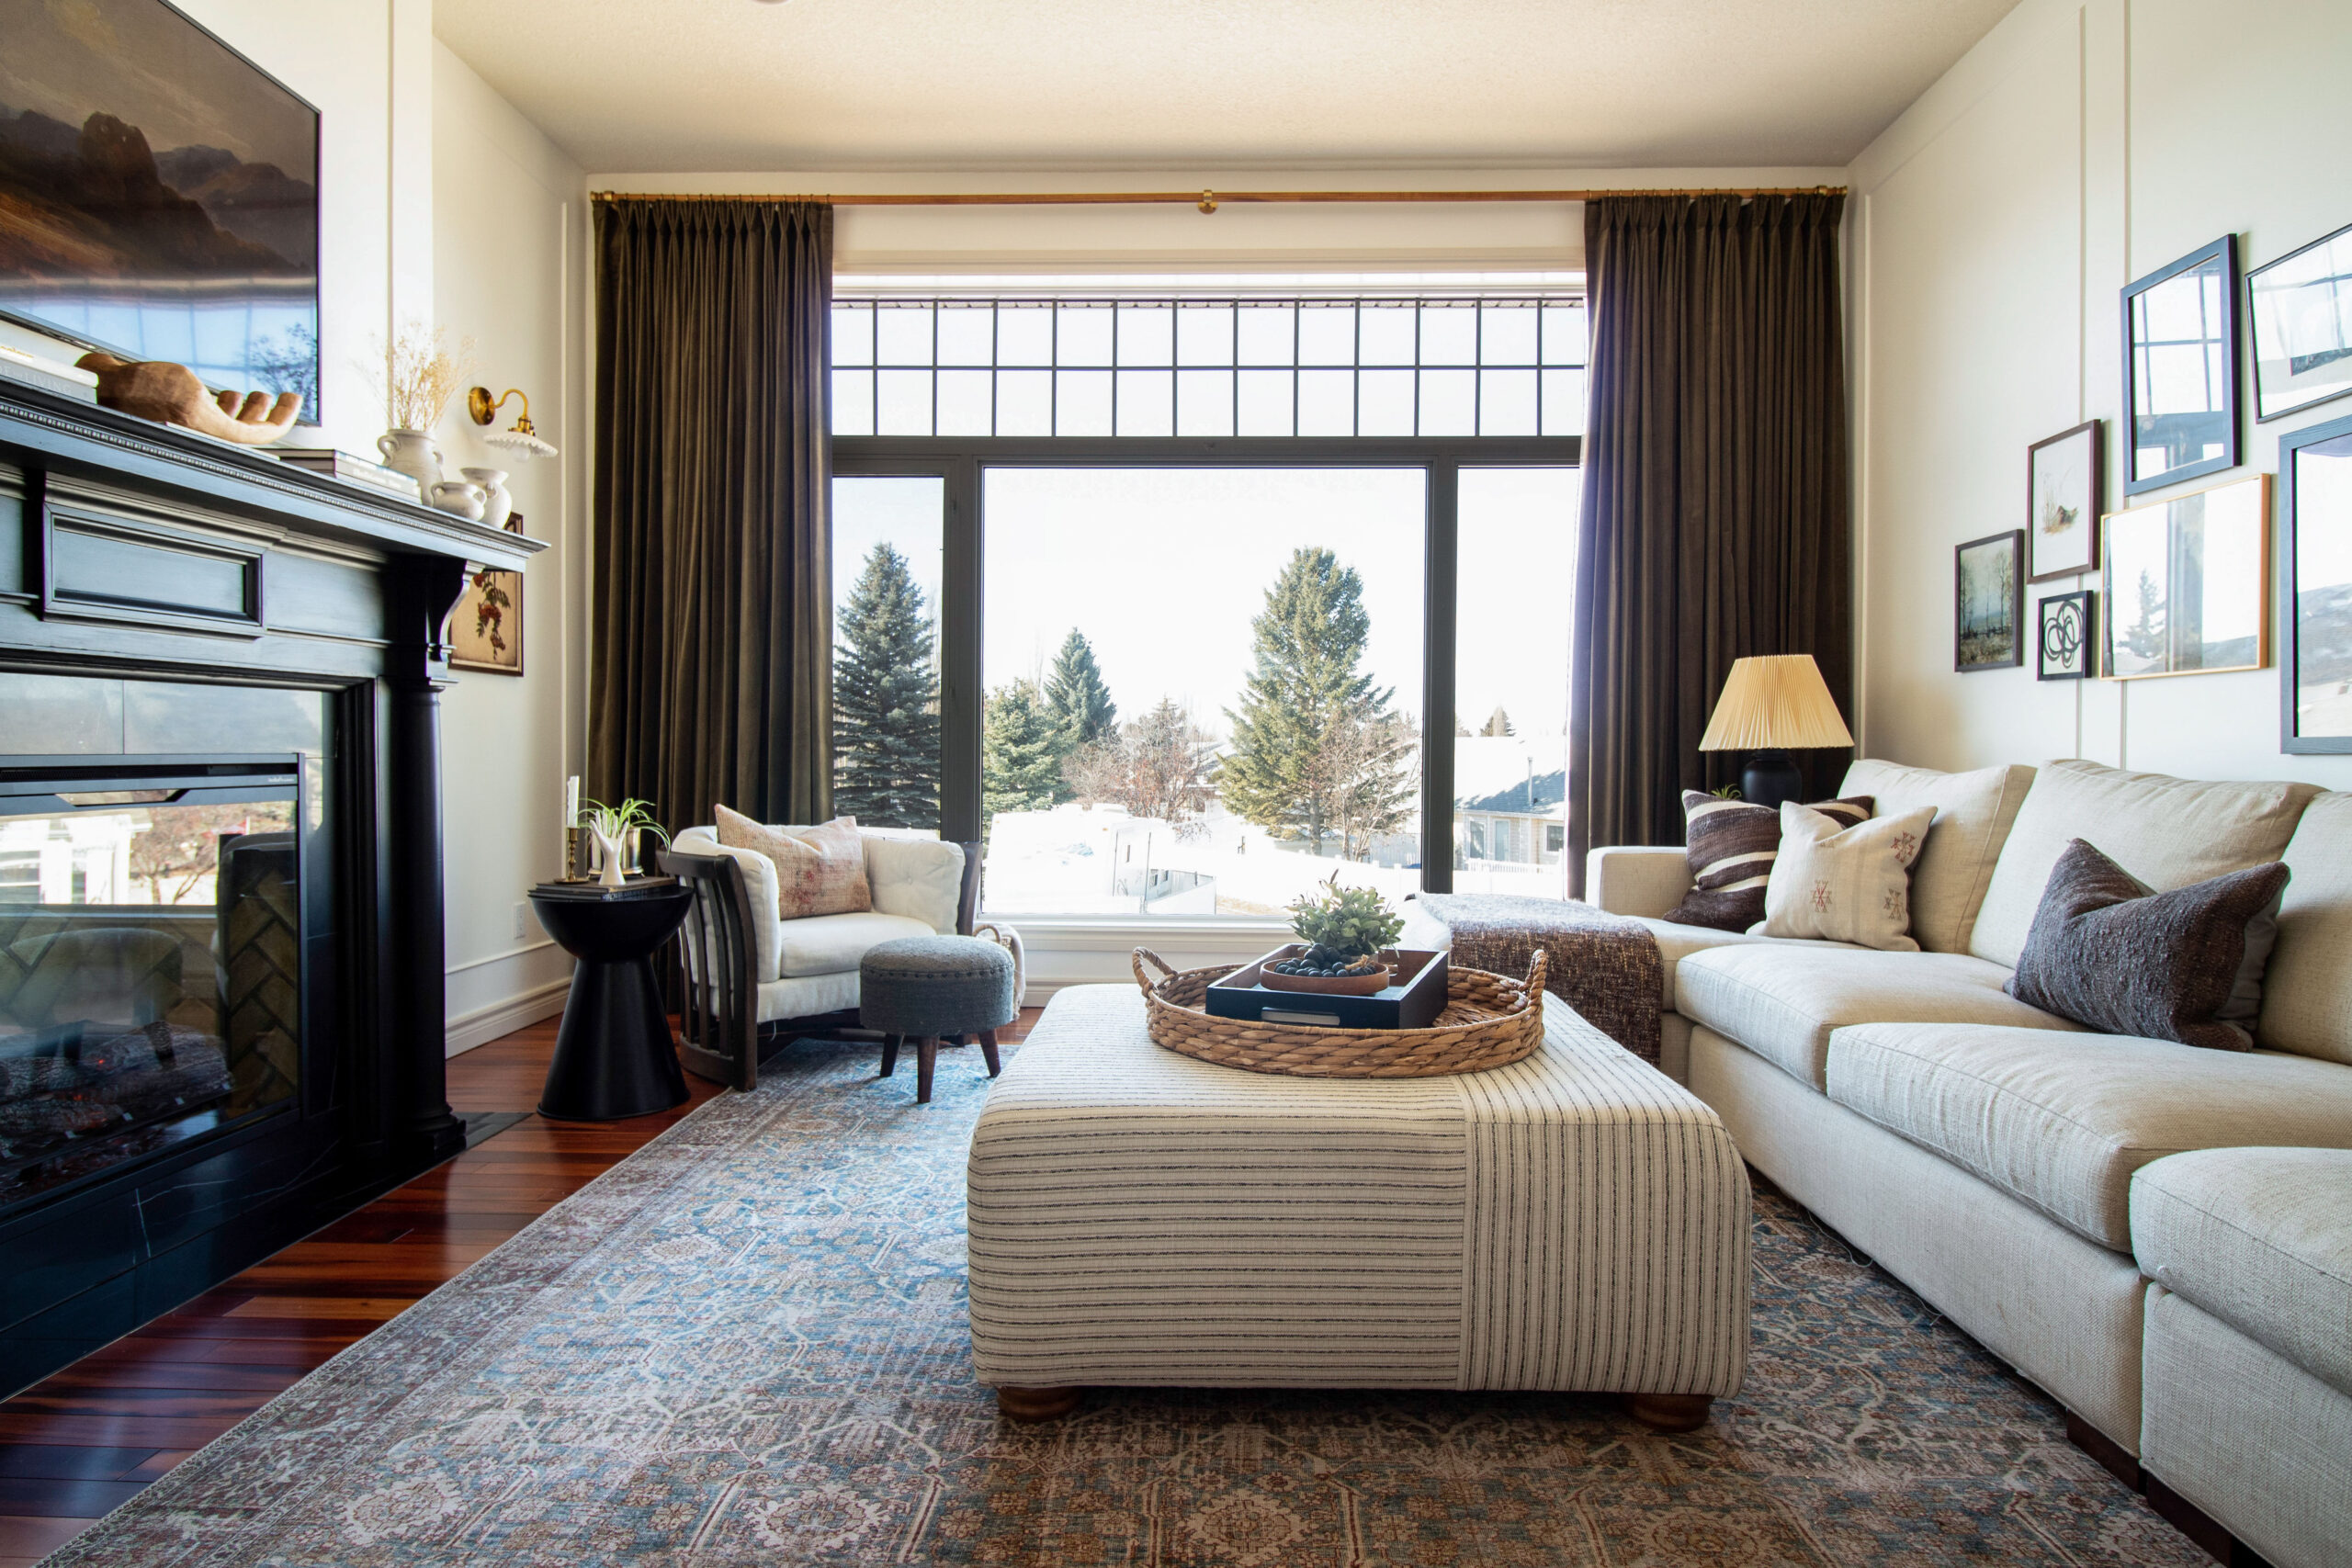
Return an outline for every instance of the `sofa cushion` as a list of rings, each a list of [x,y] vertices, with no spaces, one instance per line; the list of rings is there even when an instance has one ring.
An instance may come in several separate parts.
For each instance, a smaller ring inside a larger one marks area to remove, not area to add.
[[[1826,1063],[1831,1032],[1846,1025],[1876,1022],[1967,1022],[2071,1032],[2079,1026],[2010,998],[2001,989],[2008,971],[1968,955],[1885,953],[1809,942],[1717,948],[1686,956],[1677,966],[1677,1010],[1764,1057],[1817,1090],[1826,1086]]]
[[[1902,814],[1882,815],[1847,828],[1792,801],[1782,804],[1782,837],[1767,887],[1765,919],[1750,931],[1768,936],[1837,940],[1876,950],[1912,953],[1920,949],[1909,931],[1909,873],[1932,821],[1933,809],[1922,807]]]
[[[2032,767],[2000,765],[1955,774],[1860,758],[1850,766],[1838,794],[1874,796],[1879,816],[1896,816],[1926,806],[1937,813],[1910,879],[1911,935],[1925,951],[1965,953],[1996,862],[2035,775]]]
[[[1687,852],[1691,887],[1665,918],[1679,922],[1742,931],[1765,919],[1767,885],[1782,834],[1780,810],[1686,789],[1683,793]],[[1812,808],[1834,819],[1841,829],[1870,818],[1873,805],[1869,799],[1839,799],[1815,803]]]
[[[2125,772],[2081,761],[2058,761],[2039,769],[1998,859],[1971,939],[1969,952],[1996,964],[2015,967],[2052,868],[2070,840],[2083,838],[2158,891],[2171,889],[2280,858],[2306,803],[2319,791],[2301,784],[2204,782]]]
[[[886,830],[861,829],[874,911],[922,920],[938,935],[956,934],[965,867],[965,853],[961,845],[932,837],[902,835]]]
[[[2256,1035],[2262,1046],[2352,1065],[2352,794],[2324,793],[2312,799],[2282,856],[2292,874],[2281,908]]]
[[[1813,950],[1856,950],[1851,945],[1808,939],[1777,938],[1674,922],[1662,919],[1635,917],[1656,940],[1662,963],[1664,987],[1661,1007],[1672,1011],[1677,1003],[1677,973],[1679,961],[1691,954],[1720,947],[1765,945],[1779,946],[1799,945]]]
[[[2290,874],[2278,861],[2165,892],[2154,892],[2086,840],[2073,840],[2053,872],[2008,990],[2014,997],[2101,1030],[2230,1051],[2248,1050],[2265,969],[2276,937],[2276,913]]]
[[[2218,1053],[2176,1043],[2122,1036],[1962,1024],[1868,1024],[1838,1031],[1828,1047],[1827,1088],[1830,1099],[1962,1168],[2102,1246],[2129,1250],[2128,1195],[2132,1173],[2154,1159],[2188,1150],[2266,1143],[2352,1147],[2352,1070],[2279,1053]]]
[[[2341,1149],[2246,1148],[2205,1150],[2158,1160],[2132,1178],[2132,1250],[2141,1272],[2345,1393],[2352,1395],[2352,1154]]]
[[[788,979],[857,970],[865,953],[880,942],[910,937],[932,938],[937,934],[931,925],[912,918],[873,911],[808,917],[783,922],[781,935],[783,947],[780,977]]]

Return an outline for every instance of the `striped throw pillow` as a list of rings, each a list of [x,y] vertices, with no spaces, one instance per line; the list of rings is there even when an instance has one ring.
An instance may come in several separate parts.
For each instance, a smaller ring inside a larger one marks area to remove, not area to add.
[[[1781,815],[1779,809],[1685,790],[1686,851],[1693,887],[1665,919],[1679,923],[1743,931],[1766,919],[1766,892],[1781,840]],[[1841,830],[1871,818],[1874,798],[1860,796],[1812,803],[1809,808],[1831,818]]]

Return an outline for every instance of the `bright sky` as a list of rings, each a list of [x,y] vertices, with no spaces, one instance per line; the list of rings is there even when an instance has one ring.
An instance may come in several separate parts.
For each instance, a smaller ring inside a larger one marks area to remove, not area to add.
[[[1325,545],[1361,574],[1372,628],[1367,666],[1408,716],[1421,708],[1424,476],[1417,469],[1004,468],[988,470],[985,497],[985,684],[1042,672],[1072,626],[1089,637],[1123,717],[1136,716],[1167,694],[1191,705],[1201,723],[1219,731],[1250,667],[1250,622],[1263,608],[1265,592],[1296,547]],[[1475,729],[1499,702],[1522,733],[1560,730],[1565,721],[1576,469],[1464,470],[1460,494],[1459,715]],[[940,483],[935,479],[838,479],[834,509],[836,603],[843,596],[875,540],[887,538],[909,557],[933,606],[938,602]]]

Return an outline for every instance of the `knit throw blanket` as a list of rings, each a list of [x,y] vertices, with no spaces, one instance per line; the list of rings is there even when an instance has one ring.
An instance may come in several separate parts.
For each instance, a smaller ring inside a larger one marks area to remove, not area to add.
[[[1525,896],[1420,893],[1414,896],[1421,907],[1450,929],[1453,963],[1522,978],[1538,946],[1547,953],[1547,990],[1627,1050],[1654,1066],[1659,1062],[1663,964],[1653,934],[1637,920],[1604,912],[1583,903]]]

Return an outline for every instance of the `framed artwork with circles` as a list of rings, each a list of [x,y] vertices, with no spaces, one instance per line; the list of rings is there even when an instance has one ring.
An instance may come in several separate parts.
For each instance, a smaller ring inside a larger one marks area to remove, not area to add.
[[[2096,659],[2095,625],[2097,592],[2086,590],[2043,597],[2039,601],[2038,627],[2037,679],[2043,681],[2079,680],[2092,676]]]

